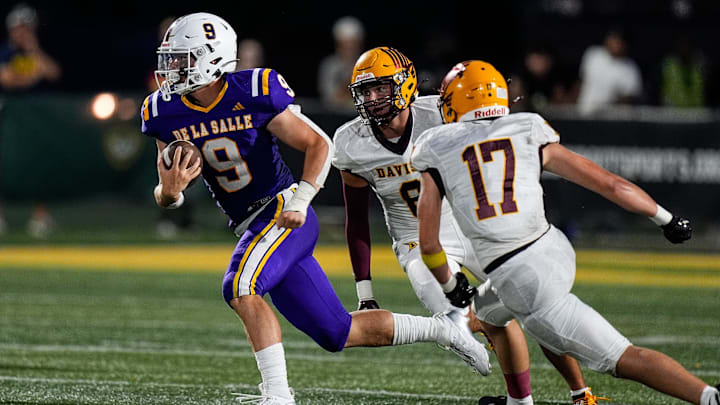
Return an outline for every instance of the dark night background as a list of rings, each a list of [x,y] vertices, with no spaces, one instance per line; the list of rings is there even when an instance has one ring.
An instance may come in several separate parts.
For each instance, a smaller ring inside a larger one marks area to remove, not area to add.
[[[716,42],[720,38],[717,19],[720,14],[720,3],[712,1],[643,0],[630,2],[618,0],[577,1],[583,7],[575,14],[567,12],[568,0],[551,0],[492,2],[424,1],[380,3],[338,2],[220,2],[206,3],[183,1],[166,2],[108,1],[28,2],[39,11],[41,44],[64,68],[63,79],[50,90],[79,91],[140,91],[156,62],[154,51],[158,43],[158,25],[163,18],[201,11],[219,14],[235,27],[240,39],[250,37],[258,39],[265,47],[266,65],[282,72],[300,97],[316,97],[316,72],[319,61],[334,50],[330,27],[340,16],[355,15],[366,25],[366,48],[385,44],[400,49],[420,68],[444,70],[463,59],[483,59],[493,62],[503,73],[516,70],[526,49],[536,44],[547,44],[555,50],[558,62],[569,78],[576,74],[581,54],[588,46],[601,43],[604,34],[611,26],[624,29],[630,40],[629,55],[637,61],[643,73],[647,88],[651,88],[659,62],[679,34],[688,35],[705,55],[713,78],[720,56]],[[718,105],[717,84],[711,81],[708,85],[708,105]],[[672,10],[685,4],[691,5],[690,13],[684,18],[677,17]],[[2,2],[0,15],[6,15],[15,2]],[[656,104],[655,96],[650,92],[646,96],[646,104]]]

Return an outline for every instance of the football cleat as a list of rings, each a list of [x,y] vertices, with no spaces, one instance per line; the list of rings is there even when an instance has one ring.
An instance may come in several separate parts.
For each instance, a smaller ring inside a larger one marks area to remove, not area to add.
[[[714,387],[718,392],[716,392],[714,397],[709,400],[708,405],[720,404],[720,384],[719,384]]]
[[[580,394],[576,395],[572,397],[573,405],[597,405],[599,400],[610,401],[610,398],[600,397],[596,396],[592,394],[590,386],[586,391]]]
[[[452,310],[445,312],[436,314],[433,317],[440,321],[441,325],[437,342],[442,347],[455,353],[466,362],[469,366],[482,375],[487,376],[490,372],[491,366],[489,360],[489,356],[484,346],[473,337],[468,326],[468,319],[462,310]]]
[[[491,396],[485,396],[479,399],[478,405],[506,405],[507,401],[507,397],[505,396],[499,396],[495,397]]]
[[[294,392],[290,388],[292,398],[287,398],[271,395],[265,392],[263,383],[259,383],[258,388],[261,395],[238,393],[231,393],[236,396],[235,400],[240,404],[274,405],[295,405],[296,403],[294,399]]]

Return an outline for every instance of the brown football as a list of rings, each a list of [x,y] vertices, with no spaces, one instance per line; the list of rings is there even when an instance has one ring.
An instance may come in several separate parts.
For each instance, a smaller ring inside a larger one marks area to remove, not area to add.
[[[192,154],[190,165],[194,163],[196,158],[200,158],[200,166],[202,169],[203,162],[202,155],[199,149],[194,144],[189,141],[183,140],[175,140],[165,147],[162,152],[162,159],[165,166],[168,169],[172,167],[176,149],[181,146],[182,150],[180,159],[183,159],[186,155],[188,153]],[[191,181],[190,185],[191,185],[201,176],[199,176]]]

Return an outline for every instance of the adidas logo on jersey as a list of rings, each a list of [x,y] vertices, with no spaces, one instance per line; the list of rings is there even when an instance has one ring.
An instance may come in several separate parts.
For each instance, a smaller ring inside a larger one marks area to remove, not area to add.
[[[237,102],[233,108],[232,111],[235,111],[244,110],[245,108],[241,103]]]

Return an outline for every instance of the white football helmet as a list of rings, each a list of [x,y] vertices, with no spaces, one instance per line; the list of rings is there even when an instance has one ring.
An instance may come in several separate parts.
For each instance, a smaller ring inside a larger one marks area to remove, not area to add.
[[[169,100],[171,94],[186,94],[211,83],[220,77],[223,73],[235,71],[237,50],[236,34],[232,27],[223,19],[215,15],[201,12],[187,15],[179,18],[170,25],[157,52],[158,56],[158,68],[155,72],[155,78],[165,100]]]

